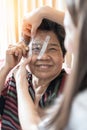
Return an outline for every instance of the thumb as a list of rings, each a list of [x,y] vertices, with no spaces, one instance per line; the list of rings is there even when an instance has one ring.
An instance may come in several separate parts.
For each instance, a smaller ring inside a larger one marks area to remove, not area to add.
[[[36,35],[36,31],[38,27],[35,25],[33,25],[31,31],[31,37],[34,37]]]

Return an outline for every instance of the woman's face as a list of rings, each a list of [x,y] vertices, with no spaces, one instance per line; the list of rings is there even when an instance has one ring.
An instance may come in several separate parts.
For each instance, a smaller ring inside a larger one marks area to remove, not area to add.
[[[69,52],[74,54],[76,51],[77,46],[78,42],[78,29],[74,24],[71,17],[70,13],[67,11],[66,10],[65,16],[64,23],[66,35],[65,40],[65,47],[68,52],[69,50]]]
[[[37,33],[34,38],[32,44],[32,59],[29,65],[31,71],[37,78],[47,80],[51,80],[58,76],[59,75],[61,71],[64,58],[63,60],[63,54],[58,40],[56,36],[53,32],[49,31],[50,32],[38,31],[37,32]],[[44,53],[40,58],[39,60],[38,58],[38,54],[39,56],[41,49],[40,51],[40,46],[43,46],[44,41],[45,41],[47,36],[51,37],[50,38],[48,42],[48,44]]]

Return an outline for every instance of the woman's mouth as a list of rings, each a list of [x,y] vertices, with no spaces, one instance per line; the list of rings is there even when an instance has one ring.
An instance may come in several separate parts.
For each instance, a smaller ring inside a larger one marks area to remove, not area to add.
[[[53,65],[44,64],[40,64],[42,65],[38,65],[36,66],[40,69],[48,69]]]

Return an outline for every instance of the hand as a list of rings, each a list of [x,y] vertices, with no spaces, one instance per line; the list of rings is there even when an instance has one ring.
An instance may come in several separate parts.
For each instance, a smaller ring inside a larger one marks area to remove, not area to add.
[[[6,55],[5,66],[10,70],[14,68],[20,61],[22,57],[22,56],[26,57],[28,50],[28,46],[27,48],[25,44],[21,42],[20,44],[9,45],[8,50],[7,48]]]
[[[35,36],[37,28],[38,28],[42,21],[43,17],[42,18],[42,13],[41,13],[43,9],[43,7],[39,8],[38,8],[31,12],[26,14],[23,20],[22,29],[22,33],[23,37],[27,36],[31,37]]]
[[[64,17],[64,12],[60,11],[57,10],[49,6],[44,6],[39,8],[38,8],[31,12],[26,14],[23,20],[22,29],[22,36],[25,40],[27,35],[27,37],[34,37],[36,33],[37,28],[38,28],[41,23],[44,17],[45,18],[46,18],[55,22],[59,24],[63,25]]]

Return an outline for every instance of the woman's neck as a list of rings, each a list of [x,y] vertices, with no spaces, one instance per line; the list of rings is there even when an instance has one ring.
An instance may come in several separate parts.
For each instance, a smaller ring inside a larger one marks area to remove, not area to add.
[[[48,87],[50,82],[46,81],[47,80],[38,79],[37,77],[33,76],[32,79],[32,81],[35,93],[35,103],[38,107],[38,104],[41,98],[45,92]]]
[[[32,79],[33,86],[36,91],[37,89],[37,93],[40,94],[44,92],[46,90],[50,83],[50,81],[42,79],[38,79],[37,77],[33,76]]]

